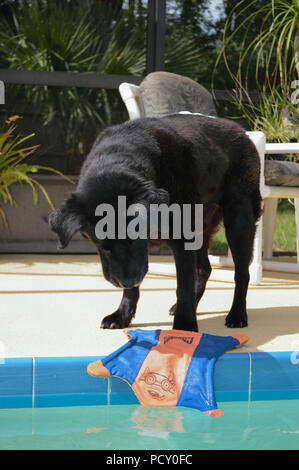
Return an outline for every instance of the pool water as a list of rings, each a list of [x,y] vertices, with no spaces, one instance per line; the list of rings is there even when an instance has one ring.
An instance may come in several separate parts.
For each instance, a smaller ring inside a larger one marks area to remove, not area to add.
[[[224,413],[223,417],[213,418],[197,410],[182,407],[164,408],[150,408],[140,405],[86,406],[47,408],[5,409],[0,410],[0,450],[55,450],[80,450],[250,450],[299,450],[299,400],[272,401],[236,402],[217,403]]]

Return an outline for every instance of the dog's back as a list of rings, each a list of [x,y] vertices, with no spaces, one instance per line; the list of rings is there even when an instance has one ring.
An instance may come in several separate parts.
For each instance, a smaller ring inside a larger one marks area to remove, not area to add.
[[[232,197],[232,191],[237,198],[238,193],[250,195],[253,204],[256,217],[260,217],[261,207],[261,197],[259,189],[260,171],[260,159],[255,146],[242,127],[238,124],[228,119],[216,118],[200,115],[184,115],[176,114],[161,119],[191,144],[192,148],[191,154],[195,160],[195,167],[196,183],[200,196],[200,202],[206,202],[211,198],[216,200],[218,191],[218,198]]]
[[[238,187],[249,194],[257,191],[259,184],[260,161],[255,147],[241,126],[229,120],[198,115],[187,115],[177,114],[161,118],[143,118],[110,127],[100,134],[95,143],[81,170],[81,175],[83,179],[91,165],[104,171],[113,164],[112,154],[117,155],[128,169],[136,169],[146,177],[156,181],[157,187],[164,187],[179,202],[188,202],[190,189],[194,192],[195,188],[199,198],[198,202],[207,202],[210,197],[215,200],[220,196],[219,189],[228,189],[233,186]]]

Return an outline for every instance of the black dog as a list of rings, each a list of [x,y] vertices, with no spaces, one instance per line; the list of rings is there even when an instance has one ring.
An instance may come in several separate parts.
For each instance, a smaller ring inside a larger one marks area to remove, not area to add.
[[[177,271],[177,302],[170,311],[174,314],[173,329],[197,331],[196,307],[204,292],[211,270],[208,255],[209,242],[220,221],[223,217],[228,242],[235,265],[235,291],[232,307],[226,319],[226,327],[247,327],[246,297],[249,279],[249,269],[257,220],[261,213],[261,197],[259,189],[260,160],[255,146],[240,126],[228,120],[197,115],[176,114],[161,118],[142,118],[108,128],[98,136],[81,170],[78,187],[50,217],[49,222],[52,230],[58,233],[61,248],[65,247],[77,231],[90,238],[97,247],[102,263],[105,278],[116,286],[124,289],[121,303],[117,311],[104,318],[101,327],[106,328],[123,328],[128,326],[134,316],[139,296],[139,286],[148,269],[147,239],[114,239],[99,240],[95,234],[95,225],[99,219],[95,215],[95,209],[101,202],[117,207],[118,196],[123,195],[127,197],[127,204],[142,203],[147,208],[152,204],[203,204],[204,222],[203,244],[199,250],[185,250],[185,238],[177,239],[171,236],[168,243],[173,252]]]

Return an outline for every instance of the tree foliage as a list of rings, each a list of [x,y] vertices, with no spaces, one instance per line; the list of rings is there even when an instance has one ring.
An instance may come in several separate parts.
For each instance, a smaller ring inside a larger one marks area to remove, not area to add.
[[[0,0],[0,67],[20,69],[135,75],[144,76],[146,72],[146,45],[147,5],[145,0],[68,0]],[[78,169],[89,148],[94,137],[103,127],[127,119],[127,114],[117,90],[47,87],[35,86],[29,87],[7,86],[7,104],[15,103],[15,108],[9,111],[19,114],[35,113],[37,117],[36,128],[51,136],[43,147],[46,151],[76,158]],[[235,0],[223,0],[223,4],[219,11],[212,9],[210,0],[167,0],[167,13],[165,70],[190,77],[209,89],[213,78],[213,87],[220,89],[232,89],[234,82],[223,60],[219,62],[213,76],[214,67],[222,47],[222,38],[226,23],[236,5]],[[237,30],[226,48],[226,60],[230,62],[232,72],[238,72],[240,45],[245,33],[249,42],[258,36],[260,27],[257,21],[247,28],[245,23]],[[263,6],[263,0],[248,3],[247,13],[235,9],[239,22]],[[253,62],[248,61],[248,88],[256,88]],[[219,110],[222,115],[228,112],[227,102],[223,102]],[[61,143],[60,148],[54,143],[56,149],[50,147],[55,140]],[[232,18],[231,28],[236,27]]]

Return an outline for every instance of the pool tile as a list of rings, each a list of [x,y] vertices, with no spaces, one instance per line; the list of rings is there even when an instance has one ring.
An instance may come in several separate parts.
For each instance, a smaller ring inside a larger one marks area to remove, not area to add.
[[[214,370],[214,388],[217,401],[247,401],[248,397],[250,376],[250,358],[248,353],[226,353],[219,357],[219,358],[216,362]]]
[[[103,405],[107,404],[107,378],[95,377],[90,376],[87,372],[87,365],[100,358],[98,357],[89,356],[85,357],[54,357],[48,358],[40,357],[35,359],[35,394],[34,407],[57,406],[96,405]]]
[[[32,358],[6,358],[0,360],[0,408],[20,408],[18,407],[26,408],[32,406],[32,382],[33,373]]]
[[[251,400],[264,400],[295,399],[299,399],[299,354],[295,351],[283,351],[285,352],[261,353],[251,353],[252,361],[251,396]]]
[[[40,407],[88,405],[125,404],[135,404],[139,402],[133,391],[127,382],[116,377],[92,377],[87,372],[87,364],[101,358],[97,356],[73,357],[8,358],[0,360],[0,408],[16,408]],[[225,353],[216,361],[214,371],[214,386],[217,401],[272,400],[299,398],[299,352],[291,352],[255,353]]]

